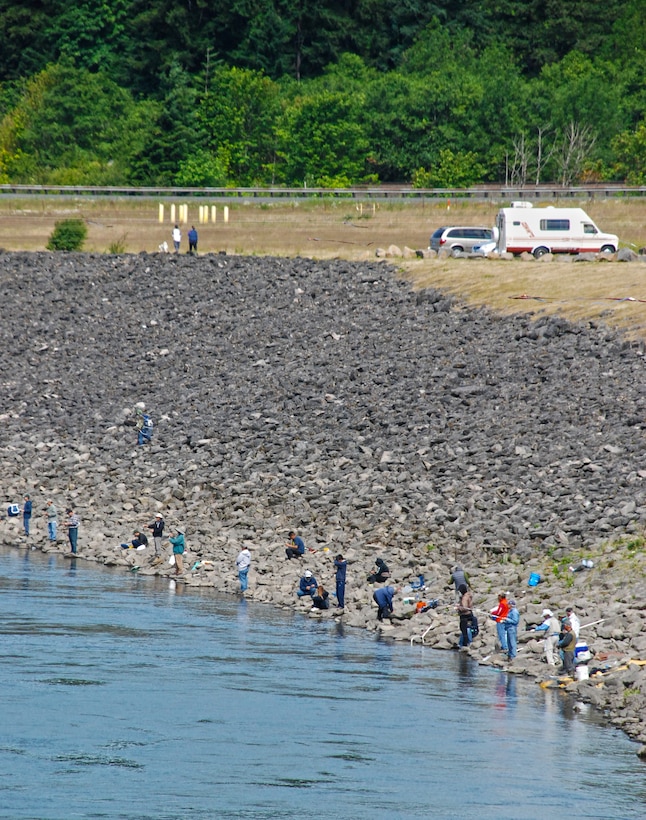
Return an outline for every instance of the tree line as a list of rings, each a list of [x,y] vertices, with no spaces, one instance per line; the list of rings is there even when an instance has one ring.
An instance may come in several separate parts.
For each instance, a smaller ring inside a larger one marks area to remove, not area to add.
[[[179,2],[129,0],[0,2],[0,182],[29,182],[42,184],[236,186],[274,185],[336,187],[362,183],[410,182],[421,187],[461,187],[483,182],[531,183],[618,180],[633,184],[646,183],[646,24],[640,0],[583,0],[574,4],[545,0],[440,0],[431,4],[412,0],[299,1],[271,0],[190,0]]]

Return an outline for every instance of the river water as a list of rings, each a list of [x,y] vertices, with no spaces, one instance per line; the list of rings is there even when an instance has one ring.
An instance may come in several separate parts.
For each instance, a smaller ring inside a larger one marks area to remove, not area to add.
[[[561,694],[473,663],[462,655],[391,643],[329,621],[322,622],[158,579],[24,550],[0,548],[0,691],[2,730],[0,736],[0,818],[22,819],[127,818],[131,820],[336,817],[399,818],[639,818],[646,816],[645,770],[635,754],[637,747],[615,730],[602,727],[592,713],[577,713]]]

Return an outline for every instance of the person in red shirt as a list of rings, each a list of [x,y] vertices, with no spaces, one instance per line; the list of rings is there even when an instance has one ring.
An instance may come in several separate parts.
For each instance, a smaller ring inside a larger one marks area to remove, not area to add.
[[[498,594],[498,606],[491,610],[491,617],[496,623],[498,638],[501,648],[504,653],[508,653],[508,647],[505,620],[510,610],[510,607],[505,593]]]

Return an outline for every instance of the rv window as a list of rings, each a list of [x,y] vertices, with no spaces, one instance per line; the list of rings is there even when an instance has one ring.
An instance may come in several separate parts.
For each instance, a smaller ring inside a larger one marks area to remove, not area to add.
[[[513,221],[513,225],[516,226],[520,226],[520,221]]]
[[[545,219],[540,221],[540,231],[568,231],[570,228],[570,221],[567,219]]]
[[[587,234],[597,234],[598,232],[596,228],[593,224],[589,223],[584,223],[584,233]]]

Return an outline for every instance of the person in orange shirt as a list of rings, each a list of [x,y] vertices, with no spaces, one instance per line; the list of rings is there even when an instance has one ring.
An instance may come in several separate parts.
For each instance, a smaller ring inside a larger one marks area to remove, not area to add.
[[[496,621],[496,626],[498,638],[501,648],[504,653],[508,653],[508,646],[505,621],[510,610],[510,607],[505,593],[498,594],[498,604],[490,613],[492,620]]]

